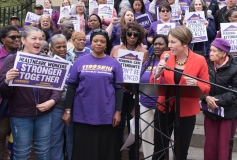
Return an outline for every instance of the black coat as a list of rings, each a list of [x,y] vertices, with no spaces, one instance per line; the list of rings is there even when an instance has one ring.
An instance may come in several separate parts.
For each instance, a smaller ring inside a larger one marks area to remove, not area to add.
[[[229,59],[227,63],[223,66],[215,70],[214,67],[214,63],[210,61],[208,61],[208,65],[210,80],[210,82],[229,88],[236,90],[237,90],[237,63],[235,59],[231,56],[229,54]],[[209,94],[210,96],[214,96],[217,100],[218,98],[220,100],[215,103],[219,106],[224,108],[224,117],[221,117],[207,111],[203,111],[204,115],[207,116],[213,120],[231,119],[233,114],[231,113],[234,113],[234,117],[237,118],[237,109],[233,107],[234,102],[232,97],[232,93],[218,87],[212,86],[211,87]]]

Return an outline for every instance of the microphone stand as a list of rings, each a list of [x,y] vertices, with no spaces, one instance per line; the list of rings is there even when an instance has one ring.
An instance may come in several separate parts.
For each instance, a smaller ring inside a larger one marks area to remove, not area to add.
[[[213,86],[218,87],[227,91],[232,92],[234,101],[233,107],[234,106],[236,107],[237,102],[235,96],[236,93],[237,95],[237,91],[229,88],[224,87],[220,85],[210,82],[204,80],[190,75],[184,73],[177,70],[171,69],[172,68],[165,66],[167,67],[164,67],[166,70],[174,72],[179,73],[182,75],[192,78],[198,81],[205,82],[203,83],[209,84]],[[232,113],[232,121],[231,132],[231,136],[229,142],[229,160],[233,159],[232,158],[233,142],[235,141],[233,141],[235,133],[234,135],[233,131],[234,133],[234,113]]]

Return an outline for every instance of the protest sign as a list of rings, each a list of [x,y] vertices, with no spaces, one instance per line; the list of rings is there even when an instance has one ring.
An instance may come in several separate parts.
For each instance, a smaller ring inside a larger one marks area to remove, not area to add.
[[[157,34],[169,35],[168,34],[168,33],[170,30],[171,29],[176,27],[176,24],[174,23],[166,23],[162,24],[158,24],[157,27]]]
[[[114,0],[107,0],[107,4],[114,6]]]
[[[51,19],[52,13],[52,9],[44,9],[44,13],[42,14],[50,16]]]
[[[64,59],[56,55],[55,54],[53,58],[56,59],[64,61],[69,62],[70,66],[69,71],[67,75],[64,87],[67,88],[68,84],[68,80],[70,76],[70,74],[73,64],[71,62]]]
[[[56,24],[60,24],[60,20],[64,17],[67,17],[71,15],[71,10],[70,6],[64,6],[66,7],[61,7],[60,10],[60,16],[58,20],[58,23]]]
[[[181,6],[181,9],[185,11],[185,13],[188,13],[189,11],[189,6]]]
[[[73,23],[74,27],[74,30],[78,32],[80,32],[80,19],[79,15],[71,15],[67,18]]]
[[[237,23],[220,23],[221,29],[221,37],[229,41],[230,45],[231,45],[231,49],[230,52],[237,52]]]
[[[139,52],[131,51],[127,50],[119,49],[118,54],[118,61],[121,65],[123,69],[123,74],[124,82],[127,83],[139,83],[140,81],[140,76],[142,64],[142,62],[144,54],[143,52]]]
[[[89,14],[91,14],[94,9],[97,8],[98,8],[98,6],[96,0],[89,0]]]
[[[171,15],[171,20],[181,20],[181,15],[177,13],[180,9],[181,11],[181,9],[180,5],[170,5],[172,10]]]
[[[27,12],[26,19],[25,17],[25,22],[34,23],[38,23],[38,21],[40,17],[40,16],[36,14],[31,12]]]
[[[149,28],[151,24],[152,23],[148,14],[145,14],[141,15],[137,17],[136,18],[137,22],[144,28],[148,30],[149,30]]]
[[[189,6],[190,5],[187,0],[180,0],[178,1],[178,5],[182,6],[180,7],[185,6]]]
[[[69,72],[70,66],[69,62],[64,61],[46,57],[20,52],[17,52],[17,54],[14,65],[14,69],[18,69],[19,73],[19,76],[18,76],[14,79],[10,81],[9,86],[15,86],[28,87],[41,88],[58,90],[62,90],[64,86],[68,72]]]
[[[185,14],[186,23],[186,27],[189,28],[192,33],[193,36],[191,44],[192,43],[200,42],[207,41],[208,41],[207,32],[207,30],[205,24],[204,25],[205,20],[204,11],[200,11],[202,12],[189,12]]]
[[[101,19],[103,17],[105,19],[112,19],[113,13],[113,6],[112,5],[104,4],[100,4],[98,8],[98,14],[100,17]]]

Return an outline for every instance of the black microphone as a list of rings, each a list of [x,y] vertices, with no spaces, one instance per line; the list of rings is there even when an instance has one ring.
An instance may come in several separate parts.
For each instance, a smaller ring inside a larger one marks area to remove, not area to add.
[[[154,77],[154,79],[158,79],[156,78],[160,77],[161,72],[163,71],[165,67],[161,68],[160,68],[156,73]],[[165,53],[164,55],[164,59],[165,63],[169,58],[171,56],[167,53]]]

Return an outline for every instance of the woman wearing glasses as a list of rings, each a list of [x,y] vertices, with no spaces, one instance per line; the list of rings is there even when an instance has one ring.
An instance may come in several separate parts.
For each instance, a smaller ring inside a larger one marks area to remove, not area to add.
[[[179,26],[170,30],[168,35],[169,45],[170,51],[166,51],[162,54],[160,62],[157,66],[155,71],[150,78],[150,83],[162,84],[172,84],[189,85],[198,86],[205,95],[209,93],[210,89],[210,85],[196,80],[178,73],[179,72],[183,73],[202,79],[209,82],[209,77],[207,64],[205,58],[191,51],[188,47],[192,39],[192,34],[190,30],[184,26]],[[180,131],[179,135],[180,141],[180,160],[186,160],[187,158],[189,146],[194,128],[196,119],[196,115],[200,112],[199,98],[180,98]],[[169,110],[169,123],[168,121],[169,130],[167,130],[166,124],[166,120],[165,109],[162,105],[158,105],[158,112],[154,114],[160,118],[157,121],[159,130],[166,135],[171,136],[173,129],[173,124],[176,120],[175,111],[176,113],[175,99],[170,99],[169,102],[170,105]],[[154,151],[153,160],[161,159],[162,160],[167,159],[164,149],[168,147],[165,142],[166,142],[167,138],[161,134],[155,132],[156,141],[158,145],[155,146]],[[166,66],[178,72],[174,72],[166,70],[163,70],[158,76],[157,71]],[[158,101],[160,104],[165,102],[165,96],[159,96]],[[165,62],[163,58],[165,53],[170,55],[169,59]],[[174,133],[175,139],[178,133]]]
[[[154,36],[158,34],[157,32],[157,28],[158,24],[171,23],[175,23],[177,27],[178,25],[179,27],[179,23],[175,22],[176,21],[171,20],[171,8],[170,4],[166,1],[164,1],[160,3],[159,8],[159,12],[160,20],[153,22],[150,27],[147,35],[147,41],[150,43],[152,43],[153,37]]]
[[[69,49],[68,52],[69,56],[70,54],[70,59],[66,59],[69,60],[73,63],[75,62],[77,58],[91,53],[91,49],[86,47],[85,48],[86,42],[86,37],[85,33],[81,31],[82,32],[75,32],[73,33],[71,38],[73,43],[74,47]]]
[[[12,26],[8,25],[10,26],[6,26],[0,29],[0,44],[4,45],[2,46],[0,46],[0,71],[1,69],[3,64],[7,56],[12,54],[16,54],[17,51],[20,47],[20,36],[21,38],[19,31],[16,27]],[[1,98],[0,108],[0,124],[1,128],[0,135],[0,159],[4,159],[4,153],[6,141],[6,138],[10,130],[10,118],[8,114],[8,100],[1,97],[5,96],[3,95],[1,95],[0,100]]]
[[[146,49],[145,50],[141,44],[144,38],[144,29],[136,22],[128,22],[125,26],[121,28],[121,40],[123,44],[121,45],[115,46],[112,50],[110,56],[111,56],[116,59],[118,58],[118,53],[120,48],[121,49],[133,51],[142,52],[144,53],[143,62],[144,62],[149,59],[148,58],[148,52]],[[119,144],[120,148],[122,147],[123,143],[123,138],[126,120],[126,116],[127,118],[127,122],[128,130],[130,130],[129,123],[130,125],[129,120],[133,118],[132,112],[134,108],[134,103],[133,94],[129,91],[124,89],[123,106],[121,116],[121,122],[118,127]],[[134,158],[135,152],[135,147],[136,146],[132,145],[129,151],[129,155],[130,159]],[[121,158],[121,152],[120,154],[120,160]]]
[[[82,2],[80,1],[76,3],[75,6],[75,14],[79,15],[80,19],[80,31],[83,31],[85,34],[86,30],[90,29],[88,27],[87,21],[88,23],[88,15],[86,15],[86,11],[85,4]]]
[[[72,118],[74,127],[73,132],[74,138],[72,160],[78,160],[78,158],[85,160],[118,160],[118,156],[119,150],[117,132],[117,126],[120,121],[120,115],[122,104],[123,91],[119,85],[115,82],[123,82],[123,73],[122,68],[118,61],[105,54],[106,47],[108,43],[109,39],[107,32],[101,29],[95,29],[92,33],[90,37],[92,52],[92,54],[88,54],[77,59],[72,68],[68,82],[68,85],[66,99],[66,113],[73,109],[73,114]],[[68,124],[71,118],[69,117],[63,121]]]
[[[0,73],[0,92],[5,98],[9,100],[8,106],[9,108],[10,121],[11,129],[14,141],[13,147],[14,147],[14,159],[28,159],[30,155],[31,149],[32,138],[34,137],[34,149],[36,154],[36,158],[42,160],[50,160],[50,141],[51,119],[51,113],[54,107],[53,106],[60,100],[61,96],[61,92],[53,90],[28,87],[13,86],[9,86],[9,81],[13,79],[19,75],[19,71],[13,68],[16,55],[11,55],[6,58]],[[41,49],[42,45],[42,35],[41,30],[35,27],[28,27],[22,32],[22,36],[21,40],[24,47],[23,48],[22,52],[35,55],[39,53]]]

